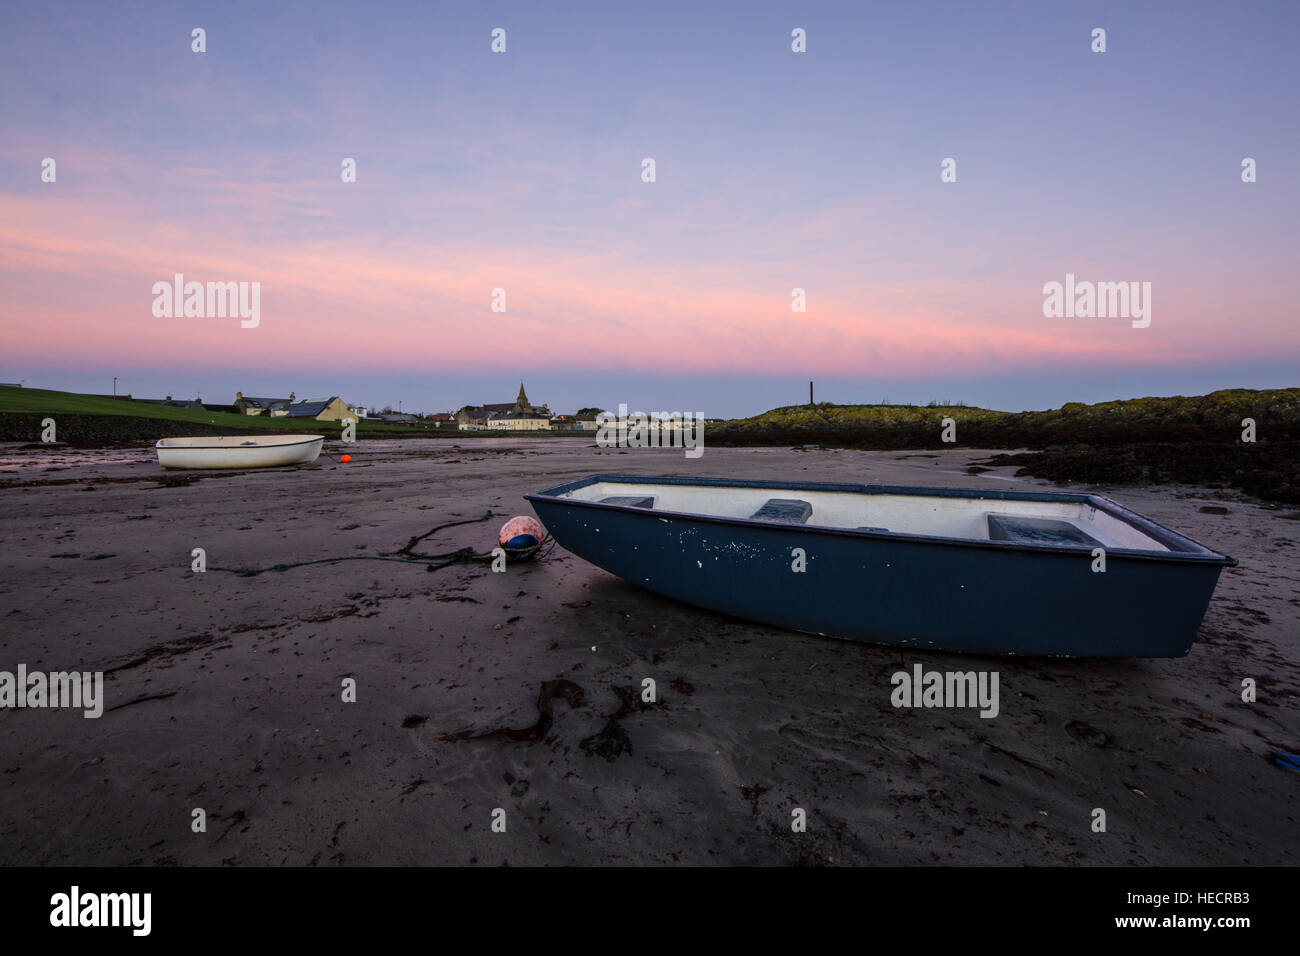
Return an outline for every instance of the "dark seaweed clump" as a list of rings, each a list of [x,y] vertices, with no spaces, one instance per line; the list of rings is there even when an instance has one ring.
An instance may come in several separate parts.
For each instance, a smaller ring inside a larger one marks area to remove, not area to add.
[[[1201,442],[1180,444],[1160,443],[1101,447],[1080,446],[1037,452],[997,455],[984,462],[990,465],[1022,465],[1016,475],[1027,475],[1057,482],[1096,485],[1119,485],[1184,484],[1212,488],[1233,488],[1263,500],[1292,504],[1300,504],[1300,441],[1228,445]]]

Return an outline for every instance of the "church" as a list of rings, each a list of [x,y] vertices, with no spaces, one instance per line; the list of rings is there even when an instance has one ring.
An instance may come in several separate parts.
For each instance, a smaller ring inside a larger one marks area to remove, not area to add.
[[[522,381],[515,403],[488,404],[476,406],[464,406],[455,416],[459,430],[478,430],[483,429],[525,431],[550,429],[552,414],[546,404],[534,406],[529,401]]]

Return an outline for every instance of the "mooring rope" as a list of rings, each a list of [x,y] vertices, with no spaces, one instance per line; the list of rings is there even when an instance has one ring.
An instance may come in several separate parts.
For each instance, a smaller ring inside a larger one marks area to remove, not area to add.
[[[351,555],[321,558],[303,561],[283,563],[261,568],[232,568],[209,566],[207,570],[231,573],[247,578],[270,572],[281,572],[296,568],[314,565],[347,561],[379,561],[426,565],[426,571],[435,571],[452,565],[476,562],[491,562],[495,556],[492,551],[475,552],[470,546],[438,554],[420,554],[413,551],[414,545],[443,529],[490,520],[495,515],[490,511],[482,517],[446,523],[433,528],[423,534],[412,537],[405,546],[393,553],[382,555]],[[548,534],[535,546],[507,551],[507,555],[517,561],[535,556],[545,557],[554,546],[554,539]]]

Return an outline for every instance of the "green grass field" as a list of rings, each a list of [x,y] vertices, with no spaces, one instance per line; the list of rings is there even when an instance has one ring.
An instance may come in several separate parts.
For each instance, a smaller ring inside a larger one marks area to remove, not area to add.
[[[151,419],[162,419],[244,429],[264,429],[288,432],[299,432],[303,430],[340,430],[340,423],[303,419],[275,418],[170,407],[132,401],[51,390],[0,386],[0,414],[19,413],[50,415],[104,415]],[[360,423],[357,431],[410,435],[412,429],[407,427]]]

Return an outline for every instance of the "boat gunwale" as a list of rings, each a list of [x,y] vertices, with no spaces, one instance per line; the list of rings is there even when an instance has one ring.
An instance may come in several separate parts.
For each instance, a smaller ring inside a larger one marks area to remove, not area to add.
[[[256,443],[249,445],[163,445],[168,438],[159,439],[155,444],[155,449],[170,450],[204,450],[247,451],[253,449],[269,449],[290,447],[324,441],[326,436],[304,436],[300,441],[284,441],[266,444]],[[194,436],[198,437],[227,437],[232,438],[263,437],[261,436]],[[169,436],[174,438],[187,436]]]
[[[530,502],[539,500],[642,515],[680,518],[716,524],[786,530],[904,542],[1071,556],[1093,553],[1087,545],[1035,544],[883,531],[872,531],[816,525],[786,525],[755,519],[635,507],[561,496],[600,482],[750,488],[859,494],[905,495],[1002,501],[1029,501],[1086,503],[1136,528],[1172,550],[1162,552],[1129,548],[1104,548],[1107,557],[1118,556],[1139,560],[1235,567],[1239,562],[1129,509],[1105,496],[1078,492],[980,490],[873,484],[867,485],[820,482],[794,482],[678,476],[655,476],[597,474],[523,497]]]

